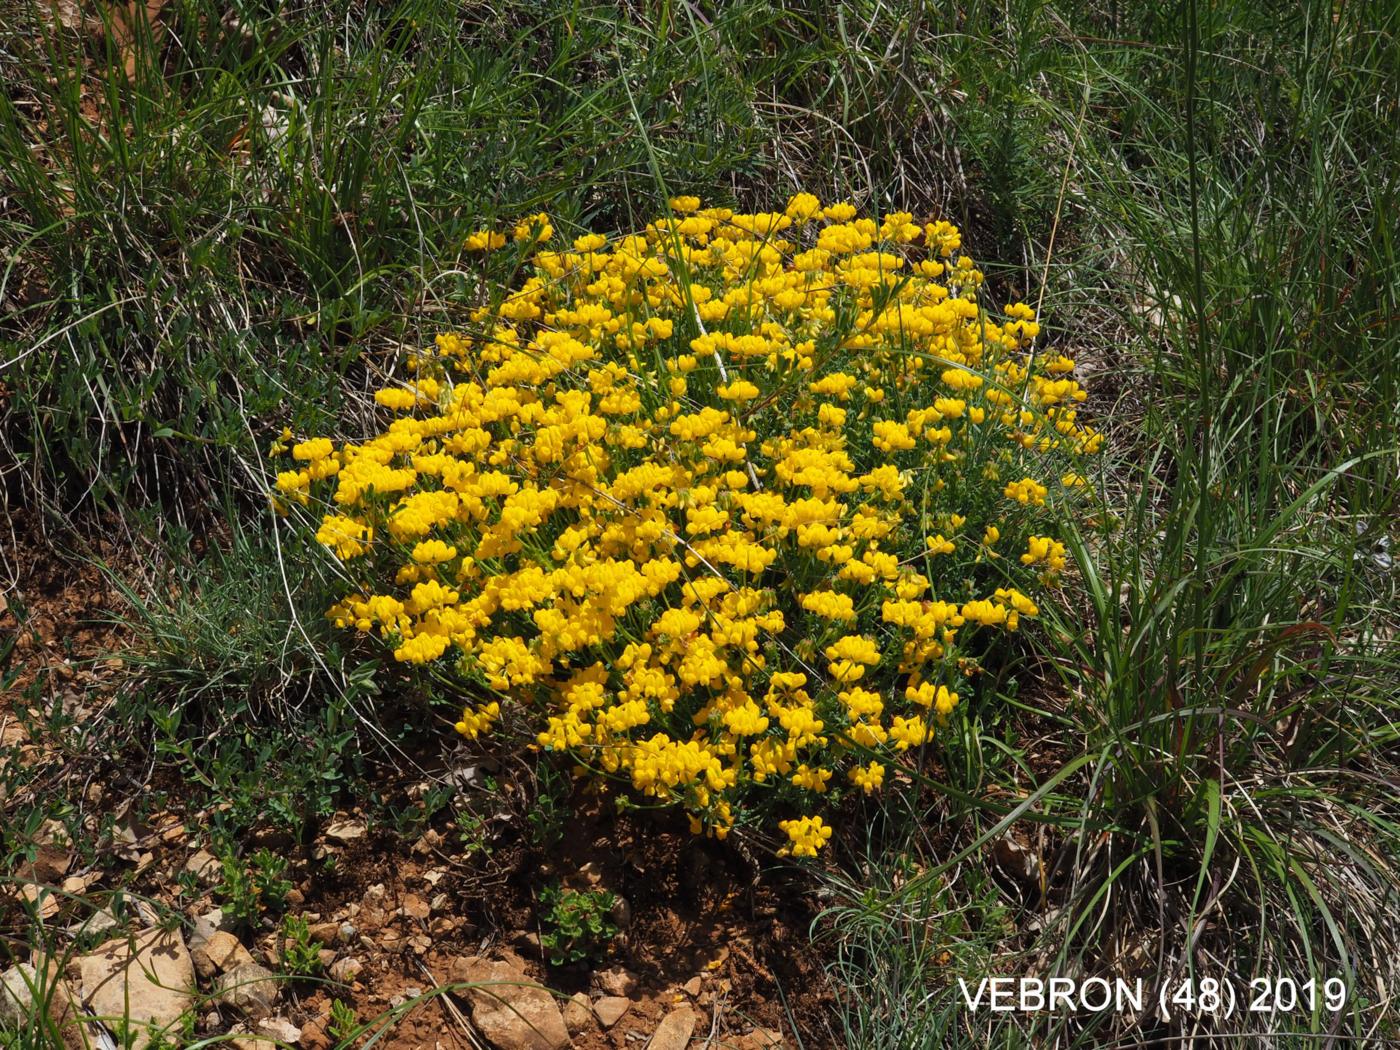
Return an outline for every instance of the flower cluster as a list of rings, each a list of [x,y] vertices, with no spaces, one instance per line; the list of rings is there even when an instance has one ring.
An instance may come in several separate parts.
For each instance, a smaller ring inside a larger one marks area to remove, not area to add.
[[[812,856],[832,834],[815,811],[828,793],[878,793],[954,712],[992,632],[1011,631],[1039,610],[1025,589],[1052,586],[1065,568],[1065,547],[1054,537],[1085,482],[1075,468],[1103,442],[1076,414],[1084,395],[1066,356],[1035,347],[1039,331],[1032,309],[1015,303],[996,313],[978,302],[984,275],[962,254],[957,228],[897,213],[876,221],[801,193],[779,213],[743,214],[680,197],[643,232],[611,240],[595,234],[558,246],[546,215],[470,238],[471,250],[518,252],[526,277],[504,300],[410,358],[408,378],[377,393],[386,425],[365,441],[282,441],[294,460],[275,482],[279,506],[313,505],[322,513],[316,538],[341,561],[354,586],[329,612],[338,625],[378,638],[398,662],[431,667],[469,699],[455,729],[475,739],[507,719],[530,727],[533,747],[570,753],[581,766],[688,809],[695,829],[723,836],[762,797],[786,813],[787,853]]]

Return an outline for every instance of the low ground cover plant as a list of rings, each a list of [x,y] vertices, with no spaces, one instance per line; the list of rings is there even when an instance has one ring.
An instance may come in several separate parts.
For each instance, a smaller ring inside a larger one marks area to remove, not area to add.
[[[601,890],[577,891],[552,884],[541,888],[540,899],[545,929],[541,936],[541,943],[553,965],[563,965],[586,960],[605,953],[612,939],[620,930],[610,917],[618,899],[610,892]]]
[[[877,221],[802,193],[776,213],[741,214],[680,197],[642,233],[613,240],[591,233],[556,251],[545,215],[471,238],[476,251],[517,251],[527,275],[502,301],[474,312],[471,332],[447,333],[410,359],[408,377],[377,392],[388,423],[365,440],[283,439],[275,450],[293,461],[275,480],[277,506],[320,510],[316,539],[344,563],[346,594],[329,612],[338,625],[369,635],[465,705],[455,729],[473,739],[504,725],[528,730],[534,747],[570,753],[581,767],[688,810],[694,830],[722,836],[749,812],[776,811],[791,855],[814,855],[832,835],[821,814],[821,795],[879,791],[903,754],[926,743],[957,706],[992,639],[1038,613],[1036,592],[1055,585],[1066,563],[1058,523],[1076,511],[1085,482],[1077,468],[1104,440],[1076,414],[1085,395],[1066,356],[1037,348],[1034,310],[1017,302],[995,312],[978,300],[983,279],[952,225],[895,213]]]

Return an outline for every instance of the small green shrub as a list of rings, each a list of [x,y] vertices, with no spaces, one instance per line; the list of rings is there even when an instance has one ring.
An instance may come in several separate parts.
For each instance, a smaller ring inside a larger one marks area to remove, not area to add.
[[[303,916],[285,915],[281,927],[281,967],[284,973],[294,977],[313,977],[320,973],[322,968],[319,949],[311,940],[307,921]]]
[[[332,1000],[330,1008],[330,1015],[326,1030],[329,1035],[340,1045],[348,1044],[360,1025],[354,1008],[338,998]]]
[[[245,861],[230,848],[220,851],[221,881],[213,888],[225,911],[237,925],[252,926],[264,912],[280,913],[285,909],[292,884],[285,876],[288,865],[286,859],[265,848],[260,849]]]
[[[546,928],[541,937],[541,943],[553,965],[560,966],[595,958],[603,954],[619,931],[609,916],[617,902],[615,895],[604,890],[576,891],[552,885],[541,890],[542,922]]]

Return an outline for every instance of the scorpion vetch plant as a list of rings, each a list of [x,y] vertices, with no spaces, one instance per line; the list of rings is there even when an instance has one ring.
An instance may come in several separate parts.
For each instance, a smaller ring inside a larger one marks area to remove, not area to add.
[[[983,280],[952,224],[893,213],[878,221],[800,193],[779,213],[742,214],[679,197],[643,232],[614,239],[592,233],[563,248],[544,214],[469,239],[474,251],[519,253],[522,280],[463,327],[410,356],[403,380],[376,393],[386,425],[361,441],[282,437],[273,450],[294,461],[276,478],[274,503],[285,512],[300,504],[321,515],[316,538],[342,562],[351,586],[328,613],[338,625],[376,638],[400,663],[425,666],[465,700],[456,730],[471,739],[490,733],[512,706],[531,728],[533,747],[570,753],[579,767],[688,810],[693,829],[722,836],[737,822],[777,813],[791,855],[813,855],[830,837],[822,796],[882,790],[887,777],[951,717],[993,638],[1037,614],[1036,594],[1055,585],[1066,564],[1061,528],[1084,502],[1082,463],[1104,440],[1077,416],[1084,394],[1068,357],[1038,345],[1039,324],[1024,303],[995,310],[979,301]]]

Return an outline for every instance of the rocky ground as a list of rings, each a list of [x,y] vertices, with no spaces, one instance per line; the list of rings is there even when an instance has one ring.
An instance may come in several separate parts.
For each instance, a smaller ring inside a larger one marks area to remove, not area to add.
[[[351,799],[306,842],[273,825],[248,829],[240,853],[276,858],[271,876],[254,866],[232,874],[214,850],[210,829],[217,805],[146,754],[124,753],[99,726],[127,676],[118,653],[128,641],[110,621],[116,598],[104,574],[35,554],[18,582],[26,617],[5,610],[0,629],[11,632],[16,655],[0,720],[0,773],[5,792],[7,869],[1,904],[0,1023],[48,1013],[53,1046],[121,1046],[124,1032],[134,1048],[228,1043],[234,1047],[467,1047],[503,1050],[831,1046],[824,1020],[832,992],[807,936],[816,908],[792,869],[762,870],[742,849],[692,837],[675,814],[617,810],[577,791],[557,841],[532,846],[509,825],[520,815],[507,804],[473,840],[456,823],[450,806],[410,833],[383,823],[380,808]],[[620,929],[600,953],[570,965],[551,966],[541,943],[540,887],[551,883],[586,893],[612,894],[610,920]],[[372,793],[411,801],[448,783],[465,792],[486,790],[459,754],[444,752],[436,774],[387,769]],[[276,883],[251,910],[229,881],[264,875]],[[61,815],[22,827],[10,821],[38,811]],[[484,782],[505,797],[512,790],[503,775]]]

